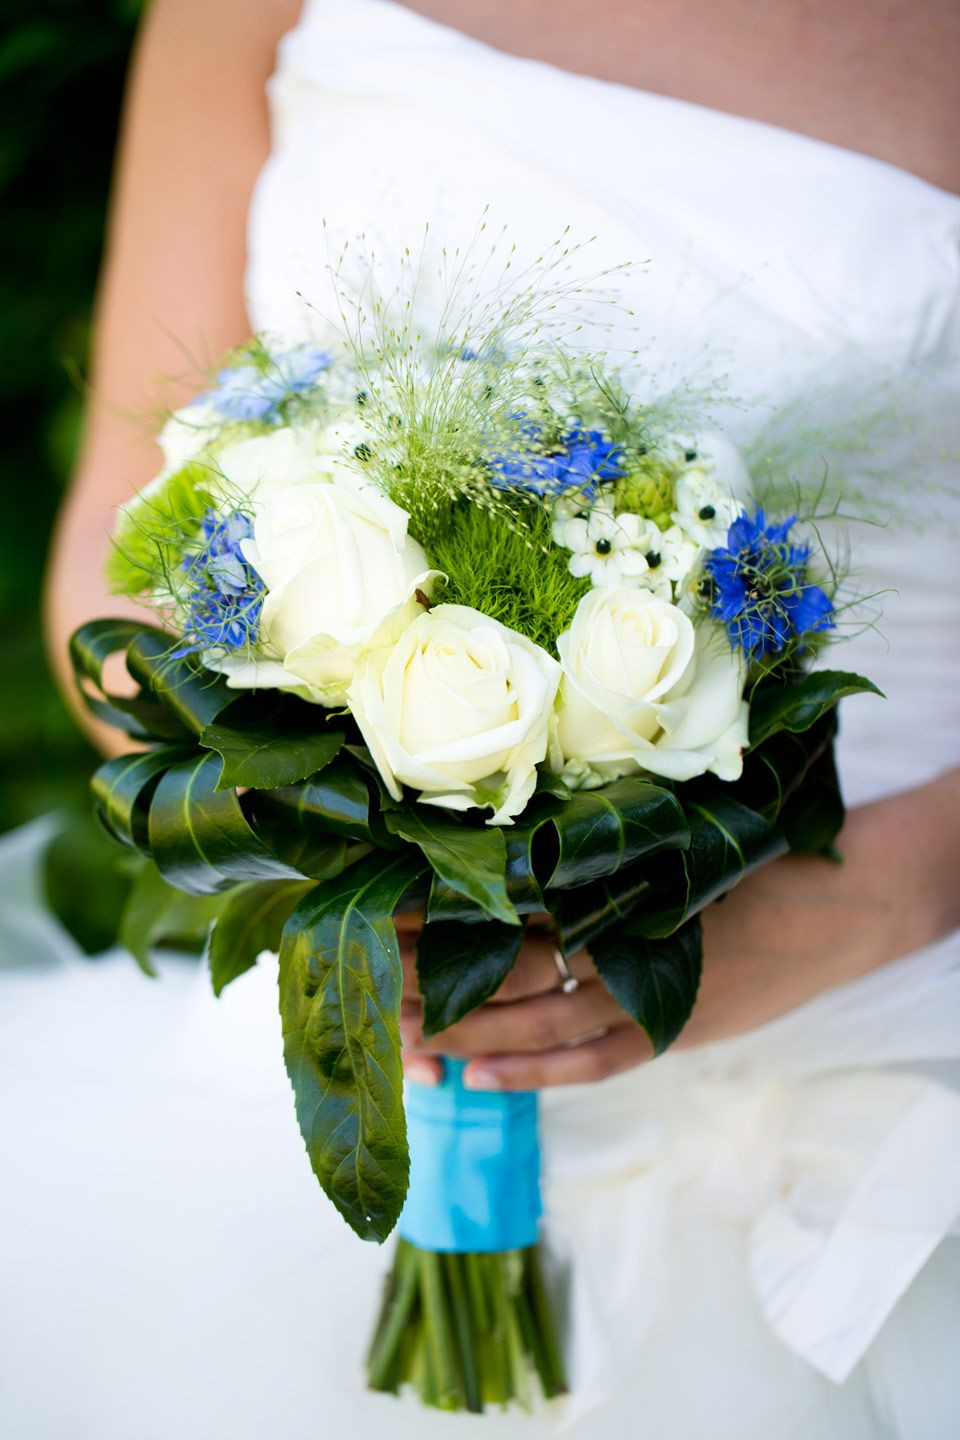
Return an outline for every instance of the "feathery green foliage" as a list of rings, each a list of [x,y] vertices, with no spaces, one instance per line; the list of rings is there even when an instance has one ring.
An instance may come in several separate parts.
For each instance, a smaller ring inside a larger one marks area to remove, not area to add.
[[[430,560],[450,578],[438,592],[439,601],[470,606],[492,617],[554,653],[556,637],[568,627],[580,598],[590,589],[590,581],[570,576],[567,553],[550,541],[550,517],[539,503],[519,499],[507,516],[460,501],[453,510],[444,534],[433,544]]]

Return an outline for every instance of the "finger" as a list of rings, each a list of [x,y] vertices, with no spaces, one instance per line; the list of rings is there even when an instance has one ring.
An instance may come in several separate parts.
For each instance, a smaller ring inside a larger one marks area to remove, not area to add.
[[[402,1056],[403,1071],[407,1080],[424,1085],[435,1086],[440,1082],[443,1074],[443,1062],[439,1058],[404,1049]]]
[[[538,930],[528,931],[515,965],[489,1003],[511,1003],[537,995],[560,990],[561,974],[556,961],[557,944],[553,937]],[[582,981],[597,976],[593,963],[586,951],[580,950],[566,962],[570,971],[578,980]]]
[[[464,1057],[503,1053],[532,1053],[551,1050],[574,1043],[589,1033],[622,1024],[623,1012],[602,982],[582,983],[572,994],[555,991],[512,1003],[484,1006],[471,1013],[461,1021],[427,1040],[423,1040],[418,1032],[422,1017],[418,1009],[406,1009],[401,1015],[401,1030],[406,1042],[428,1052]]]
[[[400,954],[403,973],[403,999],[411,1001],[419,999],[420,993],[416,970],[416,947],[414,937],[398,937]]]
[[[418,934],[424,925],[424,912],[421,907],[409,910],[397,912],[394,916],[394,924],[398,934]]]
[[[480,1090],[539,1090],[553,1086],[595,1082],[634,1067],[652,1057],[652,1048],[645,1034],[639,1027],[628,1021],[611,1030],[605,1035],[579,1045],[563,1047],[537,1054],[498,1054],[471,1061],[464,1070],[464,1083],[469,1088]]]
[[[519,957],[501,986],[488,1003],[510,1003],[536,995],[559,990],[561,977],[556,961],[556,944],[552,937],[541,930],[528,928]],[[398,941],[403,969],[403,998],[410,1000],[418,998],[420,994],[416,971],[416,941],[418,930],[398,932]],[[586,951],[579,951],[567,961],[570,972],[580,981],[597,977],[593,963]]]

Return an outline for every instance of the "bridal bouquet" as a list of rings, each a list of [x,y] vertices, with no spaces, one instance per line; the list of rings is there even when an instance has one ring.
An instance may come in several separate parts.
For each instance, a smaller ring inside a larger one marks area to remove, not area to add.
[[[810,664],[836,624],[836,580],[814,527],[767,510],[739,451],[717,431],[631,397],[629,386],[598,361],[555,342],[510,347],[467,329],[428,345],[394,336],[336,354],[257,339],[232,354],[209,387],[165,424],[163,472],[120,511],[108,573],[115,588],[152,606],[160,625],[108,619],[84,625],[72,639],[73,664],[90,709],[140,742],[135,752],[100,766],[92,787],[106,829],[156,867],[134,893],[135,949],[146,955],[160,877],[208,904],[207,958],[217,994],[268,950],[278,950],[285,1057],[308,1158],[321,1185],[358,1236],[382,1242],[399,1222],[401,1238],[367,1364],[372,1387],[395,1392],[412,1383],[429,1405],[476,1410],[530,1396],[532,1373],[548,1397],[565,1389],[564,1365],[537,1256],[539,1205],[536,1096],[469,1092],[454,1062],[439,1088],[412,1087],[405,1116],[399,1030],[402,972],[393,916],[403,908],[424,912],[417,967],[426,1034],[437,1034],[492,997],[517,959],[527,916],[549,917],[561,958],[585,947],[611,993],[661,1052],[678,1036],[695,1003],[701,959],[699,911],[786,849],[829,853],[843,816],[830,750],[838,699],[871,683]],[[137,694],[109,694],[102,667],[121,650]]]

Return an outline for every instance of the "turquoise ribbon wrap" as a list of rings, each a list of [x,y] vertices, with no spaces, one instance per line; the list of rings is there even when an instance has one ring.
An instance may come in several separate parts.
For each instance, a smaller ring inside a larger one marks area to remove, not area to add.
[[[445,1059],[444,1079],[436,1086],[409,1085],[406,1105],[411,1164],[410,1190],[399,1223],[399,1235],[415,1246],[433,1252],[477,1253],[521,1249],[536,1244],[541,1213],[537,1092],[492,1092],[468,1090],[463,1083],[464,1061]]]

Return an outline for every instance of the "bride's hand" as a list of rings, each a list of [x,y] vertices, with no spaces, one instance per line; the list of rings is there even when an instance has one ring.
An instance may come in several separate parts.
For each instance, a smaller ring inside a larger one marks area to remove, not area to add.
[[[851,812],[842,836],[843,865],[809,857],[787,857],[763,868],[704,914],[704,965],[695,1011],[676,1045],[692,1046],[738,1034],[778,1017],[828,987],[844,983],[938,938],[960,924],[960,906],[954,872],[960,809],[960,770],[933,783]],[[531,1089],[603,1079],[651,1058],[650,1041],[610,996],[584,951],[570,959],[570,969],[580,983],[574,993],[564,993],[548,927],[531,922],[517,964],[494,999],[430,1041],[422,1040],[414,965],[420,916],[405,916],[398,922],[405,973],[405,994],[401,1019],[406,1073],[427,1084],[440,1078],[440,1055],[467,1057],[466,1083],[474,1088]]]

